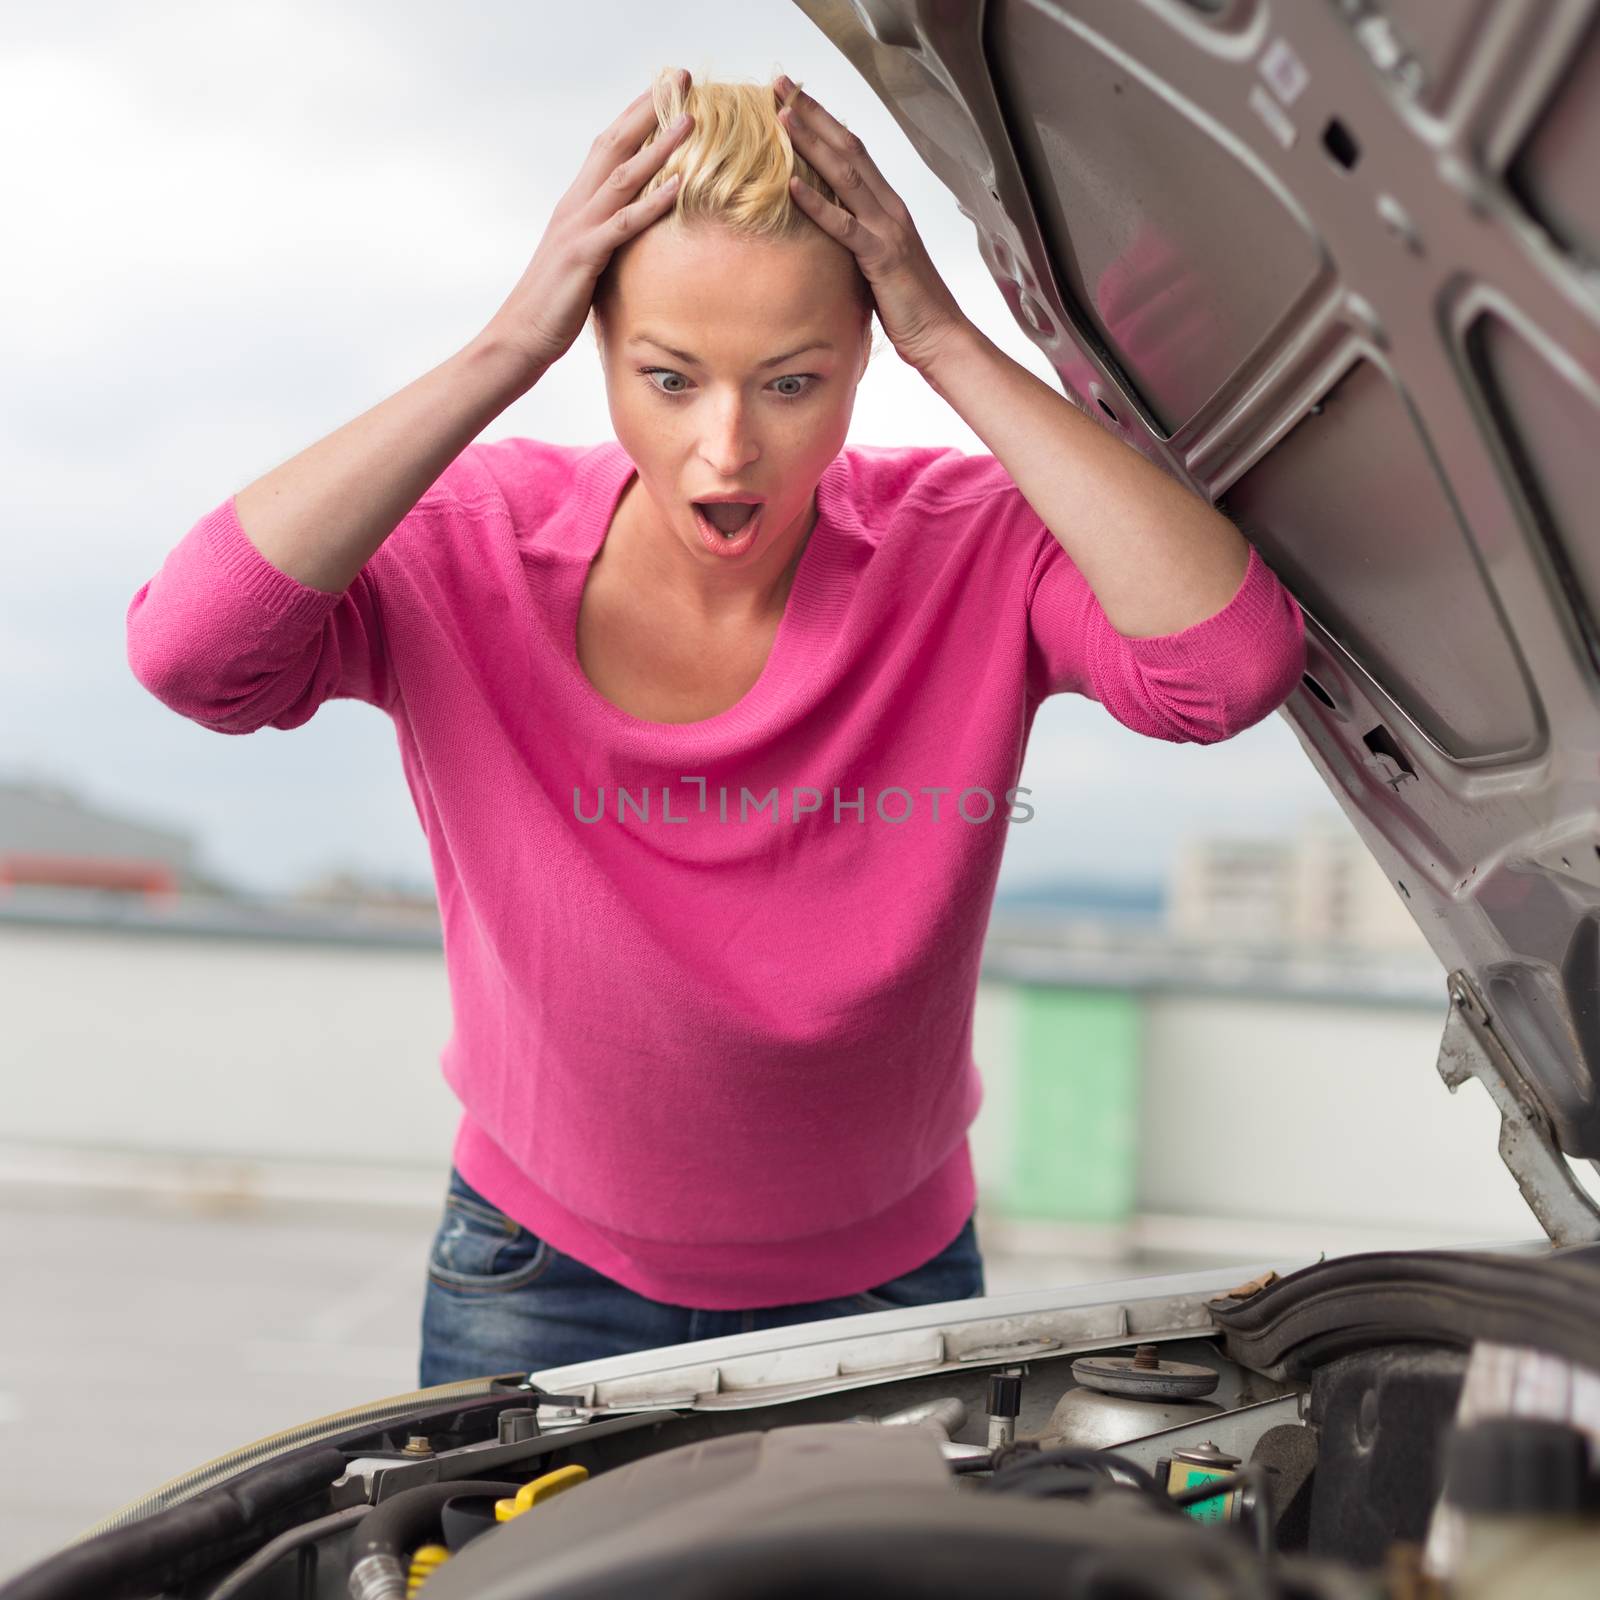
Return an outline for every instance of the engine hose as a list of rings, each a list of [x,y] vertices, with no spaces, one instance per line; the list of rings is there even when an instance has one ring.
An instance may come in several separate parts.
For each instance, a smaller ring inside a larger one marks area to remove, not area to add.
[[[239,1448],[174,1478],[137,1500],[125,1505],[68,1542],[73,1545],[134,1523],[158,1511],[178,1505],[244,1471],[298,1447],[371,1423],[377,1423],[420,1408],[432,1401],[475,1398],[491,1394],[505,1379],[504,1375],[438,1385],[323,1416]]]
[[[286,1531],[257,1551],[209,1592],[204,1600],[232,1600],[253,1580],[287,1554],[362,1520],[371,1513],[372,1507],[362,1504],[343,1509]]]
[[[296,1448],[234,1480],[211,1487],[186,1501],[94,1538],[68,1546],[0,1585],[2,1600],[138,1600],[181,1587],[225,1562],[237,1561],[288,1528],[326,1507],[328,1487],[346,1472],[347,1457],[336,1445],[321,1443]]]
[[[440,1512],[447,1501],[458,1496],[515,1497],[522,1484],[490,1480],[456,1480],[415,1486],[382,1501],[352,1532],[350,1543],[349,1593],[353,1600],[404,1600],[407,1588],[406,1551],[438,1531]]]
[[[1131,1459],[1109,1450],[1078,1447],[1056,1447],[1010,1454],[996,1464],[993,1476],[986,1487],[997,1492],[1019,1489],[1026,1494],[1059,1475],[1059,1489],[1071,1492],[1071,1480],[1066,1473],[1077,1468],[1082,1475],[1078,1482],[1085,1491],[1096,1481],[1109,1481],[1140,1490],[1164,1505],[1169,1499],[1146,1468]]]

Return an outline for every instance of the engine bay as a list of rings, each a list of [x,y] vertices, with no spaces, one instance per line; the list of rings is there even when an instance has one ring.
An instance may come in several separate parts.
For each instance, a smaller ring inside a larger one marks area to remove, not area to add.
[[[1592,1332],[1600,1291],[1600,1250],[1372,1253],[1203,1288],[1187,1277],[1091,1286],[1076,1306],[1008,1313],[1006,1296],[804,1325],[786,1350],[767,1332],[429,1390],[302,1426],[177,1479],[0,1590],[4,1600],[284,1600],[666,1596],[759,1600],[796,1596],[1399,1596],[1583,1592],[1530,1586],[1528,1561],[1575,1572],[1600,1570],[1594,1443],[1600,1428],[1600,1368]],[[1522,1552],[1502,1584],[1492,1576],[1509,1549]]]

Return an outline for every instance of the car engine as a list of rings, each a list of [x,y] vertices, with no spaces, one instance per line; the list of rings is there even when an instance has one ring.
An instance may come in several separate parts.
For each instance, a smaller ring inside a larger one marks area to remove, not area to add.
[[[1212,1273],[1091,1286],[1061,1304],[1025,1294],[858,1316],[622,1357],[429,1389],[305,1424],[174,1480],[0,1589],[0,1600],[402,1600],[585,1600],[630,1596],[704,1600],[784,1600],[807,1595],[1056,1597],[1538,1597],[1593,1593],[1600,1568],[1600,1502],[1592,1452],[1600,1429],[1600,1246],[1567,1249],[1387,1252],[1342,1257],[1232,1285]]]

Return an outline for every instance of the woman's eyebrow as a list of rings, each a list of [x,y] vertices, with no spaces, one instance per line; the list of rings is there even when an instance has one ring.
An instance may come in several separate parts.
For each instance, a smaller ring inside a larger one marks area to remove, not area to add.
[[[792,350],[757,363],[759,369],[771,368],[790,360],[796,356],[813,349],[835,350],[834,343],[824,340],[814,340]],[[674,347],[650,335],[641,333],[633,336],[635,342],[648,342],[689,365],[701,365],[700,359],[690,353]]]

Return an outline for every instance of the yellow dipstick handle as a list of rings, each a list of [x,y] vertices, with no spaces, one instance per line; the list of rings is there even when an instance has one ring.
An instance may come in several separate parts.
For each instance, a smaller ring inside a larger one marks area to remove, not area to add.
[[[589,1475],[587,1469],[576,1463],[555,1470],[531,1481],[520,1489],[514,1499],[500,1499],[495,1503],[496,1522],[506,1522],[530,1509],[536,1504],[586,1480]]]

